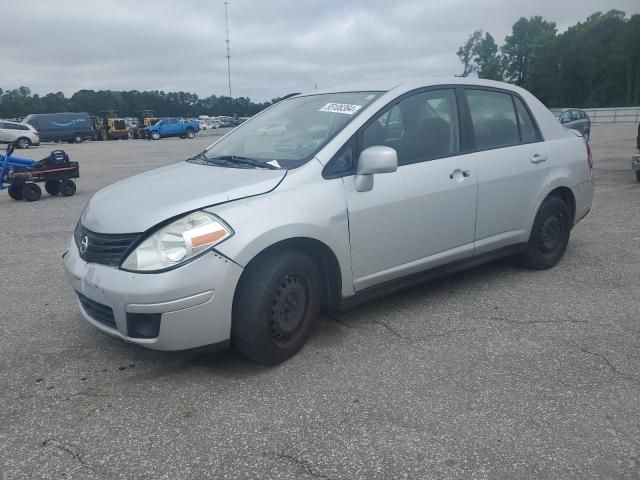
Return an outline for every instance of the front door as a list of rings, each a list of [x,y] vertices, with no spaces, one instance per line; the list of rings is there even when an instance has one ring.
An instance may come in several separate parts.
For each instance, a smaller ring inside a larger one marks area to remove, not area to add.
[[[375,175],[373,189],[367,192],[356,191],[352,176],[343,177],[348,209],[353,276],[356,291],[406,275],[473,255],[477,189],[472,156],[460,154],[460,127],[455,89],[441,89],[424,91],[410,95],[391,105],[361,129],[358,135],[358,152],[374,144],[393,147],[398,153],[399,169],[393,173]]]

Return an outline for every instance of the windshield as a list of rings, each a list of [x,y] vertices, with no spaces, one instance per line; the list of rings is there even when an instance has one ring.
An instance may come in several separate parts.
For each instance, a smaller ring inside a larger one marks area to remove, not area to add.
[[[382,94],[382,92],[347,92],[296,97],[284,100],[275,105],[249,122],[239,127],[193,160],[199,163],[209,160],[224,159],[232,161],[236,158],[267,163],[276,167],[288,169],[300,166],[311,158],[332,138],[340,131],[363,109]]]

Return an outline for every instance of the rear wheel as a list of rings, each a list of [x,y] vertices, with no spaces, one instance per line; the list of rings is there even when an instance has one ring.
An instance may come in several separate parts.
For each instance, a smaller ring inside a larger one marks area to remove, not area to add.
[[[40,188],[37,184],[33,183],[26,183],[22,188],[22,195],[25,200],[32,202],[39,200],[41,197],[42,192]]]
[[[64,196],[71,196],[75,194],[76,190],[76,183],[69,179],[65,179],[60,182],[59,190],[60,188],[60,193]]]
[[[523,254],[521,258],[522,263],[527,267],[540,270],[550,268],[556,265],[563,256],[569,241],[571,223],[569,209],[565,202],[558,197],[550,196],[544,200],[536,216],[527,246],[527,250]]]
[[[20,137],[15,143],[16,147],[20,149],[27,149],[31,146],[31,142],[28,138],[24,137]]]
[[[192,139],[195,137],[195,133],[193,129],[189,128],[185,131],[186,138],[191,139]]]
[[[73,139],[74,143],[82,143],[83,141],[83,137],[81,135],[77,134],[75,134]]]
[[[22,189],[22,185],[10,185],[8,188],[8,193],[11,198],[15,200],[22,200],[23,198]]]
[[[59,194],[60,192],[60,182],[57,180],[53,180],[45,182],[45,189],[50,195],[55,196]]]
[[[322,289],[319,270],[313,260],[305,254],[293,251],[268,254],[257,258],[246,269],[239,283],[234,300],[231,340],[235,347],[246,356],[258,362],[266,364],[275,364],[283,362],[297,353],[307,340],[319,310]]]

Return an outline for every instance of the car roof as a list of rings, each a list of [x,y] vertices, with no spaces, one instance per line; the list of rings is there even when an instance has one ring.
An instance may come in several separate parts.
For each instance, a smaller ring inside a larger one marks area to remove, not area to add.
[[[490,80],[486,80],[473,77],[425,77],[423,78],[417,78],[399,82],[390,81],[386,82],[377,81],[369,83],[363,83],[349,84],[302,93],[296,96],[305,96],[334,93],[341,93],[362,91],[395,92],[399,94],[416,89],[441,85],[457,85],[476,86],[498,88],[518,92],[523,90],[521,88],[511,84]]]

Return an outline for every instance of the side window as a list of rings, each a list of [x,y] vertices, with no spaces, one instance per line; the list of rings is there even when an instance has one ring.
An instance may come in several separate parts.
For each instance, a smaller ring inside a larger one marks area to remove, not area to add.
[[[481,149],[499,148],[520,143],[518,127],[513,103],[510,94],[492,91],[467,89],[466,91],[476,143],[476,148]]]
[[[325,177],[330,177],[330,178],[342,176],[342,175],[355,172],[356,168],[356,158],[355,137],[352,138],[337,152],[329,163],[325,173]]]
[[[177,119],[173,118],[175,119],[171,119],[170,122],[172,124],[176,124],[178,123]]]
[[[376,145],[389,146],[397,151],[399,165],[405,165],[448,156],[460,152],[460,143],[459,124],[456,98],[454,90],[448,89],[442,89],[415,94],[401,101],[381,114],[362,131],[361,149]]]
[[[529,143],[537,141],[539,138],[536,128],[529,113],[520,98],[514,96],[513,98],[516,108],[516,109],[520,131],[521,141],[523,143]]]
[[[580,119],[580,115],[578,111],[576,110],[572,110],[571,113],[571,120],[578,120]]]

